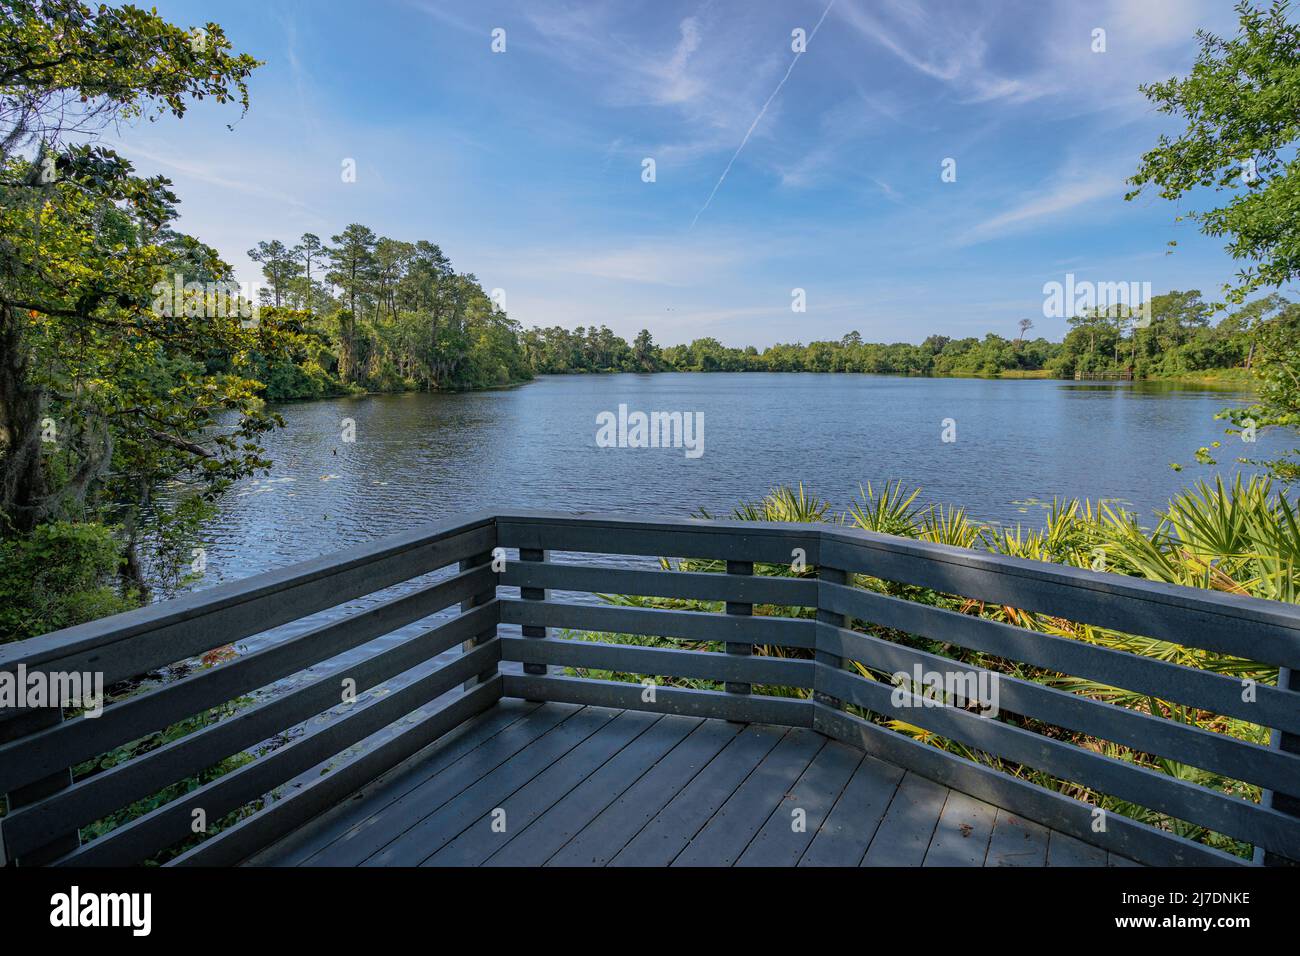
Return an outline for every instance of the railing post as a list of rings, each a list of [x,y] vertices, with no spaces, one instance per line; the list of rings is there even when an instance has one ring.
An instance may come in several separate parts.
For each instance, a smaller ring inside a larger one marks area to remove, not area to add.
[[[0,721],[0,743],[7,743],[59,724],[64,718],[62,706],[39,709]],[[20,863],[25,866],[46,864],[80,847],[79,831],[63,834],[50,834],[52,840],[42,847],[25,853],[20,860],[8,860],[3,841],[3,819],[0,819],[0,865]],[[11,812],[71,786],[73,782],[72,769],[59,771],[11,792],[6,796],[8,811]]]
[[[726,565],[727,575],[750,576],[754,574],[754,564],[750,561],[739,561],[727,560]],[[753,656],[754,645],[750,643],[727,641],[725,645],[726,654],[744,657]],[[727,601],[725,605],[726,614],[744,617],[750,617],[753,613],[753,603]],[[747,682],[734,682],[728,681],[723,683],[725,691],[732,694],[749,695],[752,691],[752,685]]]
[[[494,584],[488,588],[473,595],[461,602],[460,609],[463,614],[474,608],[490,602],[496,598],[496,586]],[[475,635],[469,640],[463,643],[462,650],[466,653],[496,637],[496,626],[494,623],[490,628]],[[493,558],[492,551],[474,555],[459,562],[459,571],[464,572],[491,562]],[[463,688],[466,692],[493,678],[497,672],[497,665],[493,663],[483,671],[463,684]]]
[[[520,561],[543,562],[548,561],[548,552],[542,549],[519,548]],[[519,596],[524,600],[549,600],[549,594],[545,588],[521,587]],[[545,639],[548,635],[546,626],[527,625],[521,627],[523,637]],[[523,667],[524,673],[531,675],[547,675],[547,665],[541,664],[525,663]]]
[[[849,583],[849,576],[845,570],[818,565],[817,571],[819,579],[828,583],[843,585]],[[822,608],[819,601],[816,616],[817,622],[840,627],[847,627],[847,621],[844,615],[831,612]],[[843,657],[821,650],[819,646],[814,653],[815,660],[819,664],[837,669],[843,669],[844,661]],[[813,695],[814,701],[836,710],[843,710],[844,702],[815,688]]]
[[[1281,813],[1300,818],[1300,793],[1290,794],[1273,791],[1266,791],[1264,804]],[[1300,735],[1274,730],[1271,736],[1271,747],[1289,753],[1300,754]],[[1291,668],[1280,667],[1277,687],[1300,692],[1300,673]],[[1256,854],[1256,860],[1267,866],[1300,866],[1300,860],[1294,860],[1266,850],[1262,854],[1262,862]]]

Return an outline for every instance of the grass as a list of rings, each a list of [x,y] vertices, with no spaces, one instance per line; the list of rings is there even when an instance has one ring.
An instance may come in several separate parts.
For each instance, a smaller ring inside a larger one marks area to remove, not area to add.
[[[1236,390],[1253,391],[1258,386],[1253,373],[1243,368],[1228,368],[1226,369],[1215,369],[1166,375],[1152,376],[1147,380]]]

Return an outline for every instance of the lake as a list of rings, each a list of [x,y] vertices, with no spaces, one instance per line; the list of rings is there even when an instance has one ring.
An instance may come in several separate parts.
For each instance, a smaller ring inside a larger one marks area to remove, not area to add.
[[[1040,525],[1042,504],[1055,496],[1105,499],[1148,515],[1177,491],[1211,471],[1193,464],[1193,450],[1218,438],[1239,446],[1218,457],[1229,463],[1243,449],[1260,458],[1281,450],[1282,439],[1266,435],[1251,447],[1225,436],[1213,413],[1247,395],[1159,383],[914,378],[847,374],[665,373],[544,377],[517,389],[459,394],[410,394],[319,401],[278,407],[287,424],[266,441],[274,466],[269,476],[240,483],[225,496],[205,538],[209,567],[200,587],[266,570],[457,514],[492,506],[684,516],[703,508],[724,515],[741,500],[759,497],[778,484],[800,482],[841,511],[857,497],[860,484],[898,479],[923,488],[919,501],[964,505],[978,519]],[[703,455],[689,458],[684,448],[597,447],[597,414],[617,411],[621,403],[630,411],[703,413]],[[343,441],[347,418],[355,422],[355,441]],[[944,442],[945,419],[952,419],[955,441]],[[1180,475],[1168,466],[1173,460],[1190,466]]]

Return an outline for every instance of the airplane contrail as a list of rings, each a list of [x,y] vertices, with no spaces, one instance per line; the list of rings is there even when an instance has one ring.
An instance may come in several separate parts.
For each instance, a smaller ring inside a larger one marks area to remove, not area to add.
[[[765,114],[768,107],[778,94],[791,74],[796,63],[806,50],[806,46],[804,52],[796,52],[788,69],[751,124],[735,153],[731,158],[705,202],[692,221],[690,228],[692,231],[700,217],[709,206],[739,155],[743,150],[754,130]],[[809,46],[834,4],[835,0],[831,0],[808,38]]]

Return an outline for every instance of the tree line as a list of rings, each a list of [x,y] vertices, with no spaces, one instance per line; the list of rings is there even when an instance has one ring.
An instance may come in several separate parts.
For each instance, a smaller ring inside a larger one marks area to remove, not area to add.
[[[463,389],[512,384],[542,374],[685,371],[847,372],[920,375],[1008,375],[1034,373],[1069,378],[1170,376],[1251,365],[1259,330],[1293,306],[1277,293],[1252,301],[1212,321],[1222,307],[1204,301],[1199,291],[1173,291],[1131,308],[1092,309],[1068,320],[1069,330],[1061,342],[1026,337],[1034,321],[1020,319],[1016,336],[953,337],[933,334],[920,343],[869,343],[855,330],[836,340],[776,344],[763,348],[726,346],[713,336],[661,347],[644,328],[630,342],[604,326],[522,328],[484,291],[473,274],[457,272],[439,246],[423,239],[414,243],[377,236],[369,227],[353,223],[326,243],[310,232],[292,246],[278,240],[260,242],[248,255],[261,265],[264,283],[258,295],[271,314],[291,324],[297,335],[287,354],[267,363],[263,375],[269,399],[312,398],[354,389],[374,391]]]
[[[725,346],[714,337],[701,337],[687,344],[658,347],[644,329],[630,344],[603,326],[570,330],[559,327],[529,329],[522,337],[530,368],[537,374],[620,371],[835,372],[922,375],[990,375],[1042,373],[1057,377],[1156,377],[1250,366],[1265,329],[1284,323],[1297,307],[1278,294],[1258,299],[1212,321],[1219,307],[1203,301],[1200,291],[1174,291],[1131,309],[1094,309],[1068,320],[1069,330],[1061,342],[1026,337],[1034,322],[1020,319],[1017,336],[1009,338],[991,332],[981,337],[928,336],[922,343],[867,343],[856,330],[836,340],[775,344],[765,348]]]
[[[260,264],[265,284],[258,293],[267,316],[291,328],[294,338],[286,354],[264,358],[267,393],[270,399],[316,397],[345,390],[392,391],[407,389],[442,390],[505,385],[532,377],[520,344],[520,327],[488,296],[472,273],[458,272],[438,245],[426,240],[411,242],[379,236],[369,227],[354,222],[324,243],[319,236],[307,232],[292,247],[279,240],[261,241],[248,255]]]

